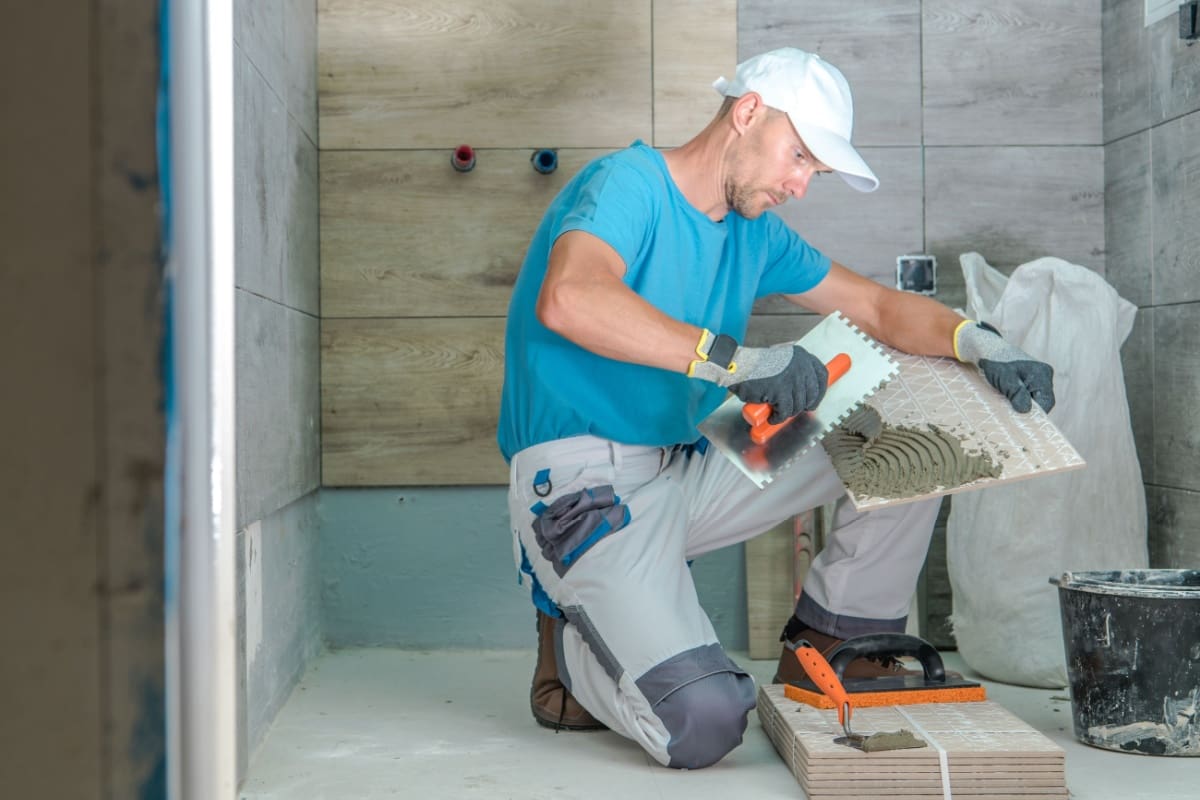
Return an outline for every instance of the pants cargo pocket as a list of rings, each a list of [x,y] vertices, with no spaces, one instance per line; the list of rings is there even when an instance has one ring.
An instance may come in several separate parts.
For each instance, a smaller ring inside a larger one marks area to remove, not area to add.
[[[586,488],[563,495],[547,506],[539,502],[532,509],[535,515],[532,528],[543,557],[552,564],[559,577],[564,576],[583,554],[603,538],[623,528],[629,523],[631,516],[628,507],[622,503],[610,484]]]

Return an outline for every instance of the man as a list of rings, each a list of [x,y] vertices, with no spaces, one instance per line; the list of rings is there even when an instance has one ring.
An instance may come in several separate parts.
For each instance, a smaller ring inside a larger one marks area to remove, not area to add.
[[[588,164],[555,198],[534,236],[513,293],[506,330],[506,365],[498,441],[512,468],[509,498],[515,560],[530,583],[538,618],[539,652],[531,698],[535,720],[555,728],[609,728],[635,740],[663,765],[694,769],[714,763],[739,744],[755,699],[753,680],[724,653],[696,596],[687,563],[697,555],[750,538],[794,514],[841,498],[845,492],[822,448],[814,448],[761,491],[700,437],[696,426],[732,392],[747,402],[769,402],[777,420],[817,406],[828,379],[821,361],[789,342],[762,348],[741,346],[754,299],[775,293],[822,315],[838,309],[867,333],[901,350],[975,362],[1019,410],[1053,405],[1052,370],[1004,341],[998,334],[925,297],[885,288],[833,263],[765,210],[804,195],[813,177],[835,171],[858,191],[873,191],[879,181],[851,145],[852,99],[842,73],[815,55],[787,47],[739,64],[733,80],[713,84],[726,100],[709,126],[680,148],[660,153],[640,143]],[[826,651],[851,635],[904,629],[908,605],[927,550],[938,504],[935,499],[859,515],[843,502],[829,544],[813,564],[794,615],[785,628],[780,680],[800,671],[787,647],[803,637]],[[859,673],[891,667],[867,662],[850,665]]]

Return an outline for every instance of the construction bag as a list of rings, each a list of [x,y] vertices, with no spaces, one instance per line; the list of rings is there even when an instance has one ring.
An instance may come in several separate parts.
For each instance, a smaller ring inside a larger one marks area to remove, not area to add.
[[[953,594],[952,624],[960,653],[973,670],[992,680],[1036,687],[1064,687],[1068,682],[1057,588],[1048,581],[1066,571],[1146,568],[1148,562],[1144,489],[1131,426],[1119,349],[1133,328],[1136,306],[1123,299],[1099,274],[1057,258],[1042,258],[1019,266],[1008,279],[976,253],[960,255],[967,288],[967,316],[994,325],[1008,341],[1054,368],[1056,404],[1048,416],[1088,464],[1084,468],[954,495],[947,528],[947,558]]]

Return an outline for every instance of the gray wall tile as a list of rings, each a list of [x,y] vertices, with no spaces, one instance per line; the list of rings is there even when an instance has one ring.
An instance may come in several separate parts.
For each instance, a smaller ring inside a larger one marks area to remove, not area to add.
[[[237,533],[239,642],[239,692],[242,696],[239,753],[240,767],[243,775],[248,757],[261,742],[277,712],[283,706],[309,660],[321,650],[319,540],[318,493],[313,492],[256,523],[253,530],[241,530]],[[246,592],[251,571],[255,576],[253,592]],[[255,641],[247,642],[247,631],[258,633]],[[247,616],[254,618],[248,627]]]
[[[1150,65],[1150,114],[1156,124],[1200,109],[1200,45],[1179,39],[1177,16],[1173,15],[1152,25],[1149,31]]]
[[[283,32],[287,70],[286,98],[288,110],[312,143],[318,143],[317,127],[317,17],[316,0],[286,0]]]
[[[1149,545],[1151,566],[1157,568],[1185,568],[1194,569],[1200,566],[1200,536],[1196,535],[1200,527],[1200,493],[1151,485],[1147,490],[1147,505],[1149,512]]]
[[[1154,472],[1157,483],[1195,491],[1200,489],[1200,414],[1197,410],[1196,397],[1200,395],[1200,349],[1196,345],[1196,333],[1200,328],[1200,302],[1156,307],[1153,317],[1154,339]]]
[[[964,302],[963,280],[958,255],[977,250],[990,264],[1008,273],[1016,266],[1042,256],[1055,256],[1104,273],[1103,159],[1101,146],[1069,147],[928,147],[925,160],[926,246],[939,260],[939,300],[954,307]]]
[[[1144,0],[1103,0],[1102,32],[1104,141],[1109,142],[1134,132],[1146,130],[1150,125],[1150,62],[1149,33],[1144,24]]]
[[[1106,244],[1105,273],[1107,278],[1122,297],[1139,306],[1150,305],[1152,297],[1153,253],[1151,236],[1152,222],[1152,174],[1149,130],[1107,144],[1104,149],[1105,193],[1105,238]]]
[[[238,524],[240,528],[273,512],[319,485],[319,367],[317,362],[319,322],[316,318],[247,292],[237,292],[237,360]]]
[[[1097,144],[1102,141],[1101,80],[1101,0],[1008,0],[1002,4],[987,0],[925,0],[923,7],[923,63],[925,143],[947,145],[976,144]]]
[[[921,252],[923,245],[923,213],[921,201],[923,189],[921,151],[919,147],[898,148],[861,148],[860,153],[880,178],[880,187],[873,193],[862,193],[854,190],[838,177],[829,175],[813,180],[805,197],[790,201],[778,209],[779,216],[813,245],[840,263],[869,278],[893,286],[895,282],[895,257],[906,253]]]
[[[287,62],[285,36],[285,20],[289,0],[235,0],[234,15],[234,40],[265,79],[267,83],[281,98],[286,97],[286,88],[289,83],[289,66]]]
[[[854,141],[856,145],[913,145],[921,142],[920,0],[893,0],[883,3],[847,3],[842,0],[812,0],[802,3],[787,3],[776,0],[740,0],[738,24],[739,60],[776,47],[792,46],[816,52],[844,72],[853,92],[855,109]]]
[[[288,155],[282,200],[284,207],[286,250],[283,266],[281,299],[284,304],[314,315],[319,315],[320,276],[318,151],[316,146],[295,120],[288,123],[287,150]]]
[[[1154,308],[1143,308],[1136,313],[1134,325],[1121,350],[1121,360],[1133,433],[1143,480],[1147,483],[1153,483],[1155,478],[1154,463]]]
[[[1154,254],[1153,295],[1155,304],[1200,300],[1200,170],[1200,111],[1153,128],[1151,132],[1151,148],[1153,155],[1153,232]]]
[[[238,287],[275,300],[282,300],[282,269],[286,255],[287,220],[284,199],[289,166],[287,151],[289,125],[285,107],[252,62],[235,47],[235,106],[236,222],[236,282]]]

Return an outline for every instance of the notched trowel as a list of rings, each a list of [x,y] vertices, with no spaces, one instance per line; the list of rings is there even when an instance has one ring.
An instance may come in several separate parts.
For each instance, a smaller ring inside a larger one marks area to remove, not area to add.
[[[778,425],[765,423],[771,409],[761,404],[745,404],[733,394],[699,425],[699,431],[761,489],[815,444],[864,400],[872,395],[898,372],[898,364],[838,312],[833,312],[796,343],[827,364],[830,370],[830,381],[825,395],[817,409],[801,413]]]

